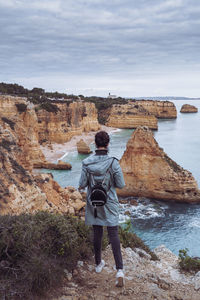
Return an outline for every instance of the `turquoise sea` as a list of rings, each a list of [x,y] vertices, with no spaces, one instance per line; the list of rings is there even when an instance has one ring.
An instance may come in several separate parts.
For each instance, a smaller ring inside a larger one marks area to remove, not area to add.
[[[168,201],[168,202],[157,201],[142,198],[137,200],[139,206],[131,206],[127,204],[121,205],[121,210],[120,219],[122,223],[127,217],[124,213],[129,211],[132,224],[132,230],[138,234],[145,242],[152,249],[161,244],[164,244],[177,255],[179,250],[188,247],[190,255],[200,256],[200,205],[180,204]],[[200,188],[200,100],[178,100],[173,101],[177,108],[178,116],[176,120],[159,120],[158,131],[153,132],[158,143],[171,158],[184,168],[192,172]],[[81,167],[81,162],[86,156],[80,155],[76,152],[71,152],[64,158],[72,164],[72,170],[68,171],[50,171],[54,174],[54,179],[58,181],[60,185],[64,187],[70,185],[77,187],[79,179]],[[126,144],[133,130],[118,130],[111,134],[110,155],[114,156],[120,159],[126,147]],[[199,112],[194,114],[183,114],[179,113],[181,106],[186,103],[192,104],[199,108]],[[94,143],[92,147],[94,150]]]

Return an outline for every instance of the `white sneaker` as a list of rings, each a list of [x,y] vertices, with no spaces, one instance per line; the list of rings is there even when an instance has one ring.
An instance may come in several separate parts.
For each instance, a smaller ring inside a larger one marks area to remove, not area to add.
[[[103,260],[101,260],[100,264],[95,267],[95,269],[96,273],[100,273],[105,265],[105,261]]]
[[[117,271],[116,278],[117,278],[116,283],[116,287],[123,287],[124,283],[124,273],[122,269],[118,269]]]

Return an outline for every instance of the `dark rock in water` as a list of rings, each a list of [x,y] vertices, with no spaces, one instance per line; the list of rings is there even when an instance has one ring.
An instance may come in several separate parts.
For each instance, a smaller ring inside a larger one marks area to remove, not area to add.
[[[187,104],[184,104],[181,108],[180,112],[183,113],[194,113],[198,112],[198,108],[195,107],[195,106]]]

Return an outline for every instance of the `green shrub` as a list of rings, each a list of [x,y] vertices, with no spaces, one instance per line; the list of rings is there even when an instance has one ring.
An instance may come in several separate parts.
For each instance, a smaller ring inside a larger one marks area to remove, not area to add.
[[[0,216],[0,298],[12,300],[19,299],[35,299],[38,297],[44,296],[46,291],[59,285],[62,285],[65,274],[64,270],[72,271],[77,265],[77,261],[91,258],[93,253],[92,232],[92,228],[87,226],[78,218],[67,215],[53,214],[46,212],[39,212],[33,215],[31,214],[23,214],[16,216]],[[119,229],[120,239],[123,246],[132,248],[137,247],[141,248],[150,253],[150,251],[136,235],[127,231],[128,227],[124,229],[120,227]],[[107,234],[105,229],[102,248],[104,249],[108,244]]]
[[[0,216],[0,287],[0,295],[6,299],[30,299],[36,295],[42,294],[48,289],[62,283],[64,276],[64,268],[70,271],[76,266],[79,259],[91,257],[92,253],[91,232],[89,228],[85,226],[83,222],[74,217],[60,215],[58,214],[51,214],[47,212],[39,212],[34,215],[24,214],[17,216]]]
[[[149,248],[135,233],[131,232],[129,232],[131,225],[130,221],[129,223],[128,221],[127,224],[125,228],[119,227],[119,233],[120,241],[123,247],[125,248],[129,247],[133,249],[135,248],[139,248],[144,250],[145,251],[149,254],[150,254],[152,260],[158,260],[158,258],[155,253],[152,252]]]
[[[5,117],[2,117],[2,121],[8,124],[12,130],[14,130],[15,122],[14,122],[11,120]]]
[[[19,103],[15,104],[19,113],[22,113],[26,111],[27,107],[27,105],[23,103]]]
[[[195,272],[200,271],[200,258],[194,258],[189,256],[188,253],[188,248],[179,250],[179,263],[181,270],[189,272]]]
[[[42,109],[43,109],[49,112],[56,113],[60,110],[57,105],[53,104],[49,102],[45,102],[41,104],[40,104],[39,108]]]

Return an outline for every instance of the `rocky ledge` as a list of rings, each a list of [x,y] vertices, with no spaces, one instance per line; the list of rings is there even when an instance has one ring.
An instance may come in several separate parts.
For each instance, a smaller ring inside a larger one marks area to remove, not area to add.
[[[125,188],[118,190],[118,194],[123,197],[132,196],[139,197],[139,196],[156,199],[193,203],[200,202],[200,192],[197,183],[191,173],[180,166],[170,158],[167,155],[154,139],[153,132],[146,127],[138,127],[133,133],[127,144],[126,150],[123,155],[120,161],[120,164],[122,168],[126,184]]]
[[[180,112],[183,113],[194,113],[198,112],[198,108],[195,107],[195,106],[187,104],[184,104],[181,108]]]
[[[199,300],[200,282],[200,271],[194,275],[185,275],[179,271],[178,257],[175,255],[163,245],[156,248],[154,251],[159,259],[158,261],[152,261],[149,254],[138,248],[133,249],[129,248],[122,248],[122,253],[124,262],[125,280],[125,285],[122,289],[115,287],[115,276],[116,272],[113,268],[114,264],[111,248],[109,246],[103,253],[103,259],[105,260],[106,264],[103,270],[99,275],[95,273],[93,262],[87,262],[79,261],[75,270],[72,274],[66,270],[66,284],[63,288],[62,293],[62,297],[54,298],[54,300],[66,300],[81,299],[85,300],[94,299],[100,299],[143,300]],[[81,297],[80,295],[85,295]]]
[[[35,164],[34,165],[35,168],[42,168],[46,169],[59,170],[70,170],[72,167],[70,163],[64,162],[60,160],[59,160],[57,164],[55,163],[47,162],[43,162]]]

